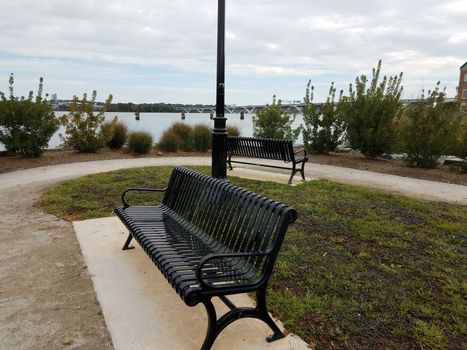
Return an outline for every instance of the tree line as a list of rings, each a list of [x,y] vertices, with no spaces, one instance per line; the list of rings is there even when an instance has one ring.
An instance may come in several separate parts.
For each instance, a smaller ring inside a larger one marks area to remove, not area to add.
[[[148,103],[136,104],[129,102],[131,103],[118,103],[110,104],[107,111],[110,112],[125,112],[158,113],[173,113],[178,111],[177,106],[173,104],[159,103]]]
[[[112,103],[106,107],[106,111],[111,112],[126,112],[157,113],[174,113],[179,111],[179,107],[182,107],[183,105],[172,104],[162,103],[147,103],[137,104],[129,102],[127,103]],[[66,103],[60,103],[54,106],[54,111],[69,111],[70,104]],[[99,110],[104,107],[105,103],[96,102],[94,106],[95,110]]]

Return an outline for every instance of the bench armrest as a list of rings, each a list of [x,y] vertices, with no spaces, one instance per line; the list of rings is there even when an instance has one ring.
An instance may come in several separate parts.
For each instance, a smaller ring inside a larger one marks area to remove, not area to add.
[[[125,197],[126,193],[135,191],[140,192],[164,192],[168,189],[167,188],[161,189],[141,188],[129,188],[124,191],[121,196],[122,202],[125,207],[127,207],[130,205],[125,201]]]
[[[222,285],[216,286],[211,283],[204,281],[202,274],[204,265],[211,260],[217,260],[237,258],[258,257],[265,257],[269,256],[270,252],[263,253],[261,252],[253,252],[249,253],[246,252],[242,253],[236,253],[214,254],[210,254],[205,256],[201,259],[196,271],[196,276],[199,282],[202,286],[214,289],[218,288],[219,290],[226,287]],[[247,284],[241,284],[244,286]]]
[[[299,153],[303,152],[305,158],[307,156],[307,152],[306,149],[301,149],[299,150],[294,152],[295,155]]]

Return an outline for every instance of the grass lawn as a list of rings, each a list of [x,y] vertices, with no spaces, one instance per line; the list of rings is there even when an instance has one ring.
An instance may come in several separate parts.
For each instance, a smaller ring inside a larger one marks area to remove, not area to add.
[[[461,349],[467,344],[467,278],[466,260],[467,246],[467,207],[417,200],[359,187],[348,186],[326,181],[312,181],[293,187],[274,183],[232,178],[230,182],[295,207],[300,215],[297,221],[289,230],[274,271],[268,294],[268,307],[290,330],[321,349]],[[110,216],[113,208],[120,204],[120,192],[127,187],[165,187],[171,171],[171,167],[150,167],[93,175],[65,182],[51,189],[42,199],[40,204],[46,211],[70,220]],[[155,203],[153,194],[129,200],[133,203]],[[208,174],[209,168],[194,168]]]

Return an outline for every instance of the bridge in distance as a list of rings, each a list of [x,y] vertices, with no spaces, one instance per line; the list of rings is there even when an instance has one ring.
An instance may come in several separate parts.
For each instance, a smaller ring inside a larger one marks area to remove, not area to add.
[[[242,106],[238,105],[225,105],[225,114],[238,114],[242,113],[249,114],[255,114],[266,107],[266,105],[246,105]],[[185,113],[215,113],[215,105],[186,105],[178,108],[180,112]],[[292,114],[301,113],[303,108],[305,107],[305,103],[282,103],[281,105],[283,110],[287,112]],[[407,107],[416,103],[420,101],[419,99],[402,99],[401,101],[404,107]],[[446,98],[445,101],[448,102],[454,102],[457,100],[454,98]],[[317,107],[321,107],[325,103],[323,102],[321,103],[314,103]]]

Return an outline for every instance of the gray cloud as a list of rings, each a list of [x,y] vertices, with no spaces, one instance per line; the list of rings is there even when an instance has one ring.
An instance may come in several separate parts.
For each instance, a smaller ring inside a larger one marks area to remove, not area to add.
[[[384,73],[395,74],[404,70],[406,91],[416,90],[425,84],[429,87],[437,80],[442,80],[453,95],[459,66],[467,60],[467,0],[427,0],[355,1],[329,0],[324,2],[305,0],[282,1],[276,0],[227,0],[227,76],[235,82],[237,91],[252,79],[302,79],[302,90],[307,79],[311,78],[319,85],[332,80],[350,82],[357,74],[369,72],[379,58],[383,59]],[[60,75],[65,80],[76,83],[90,75],[111,76],[115,74],[131,77],[131,73],[125,71],[128,65],[202,75],[205,79],[214,77],[215,60],[217,0],[134,0],[130,1],[116,0],[105,1],[89,0],[74,1],[64,0],[0,0],[0,52],[22,56],[23,63],[37,57],[44,60],[32,63]],[[11,71],[19,65],[11,61],[1,60],[2,70]],[[297,96],[299,86],[289,92],[278,86],[277,92]],[[272,91],[265,91],[267,97]],[[64,76],[68,70],[70,77]]]

